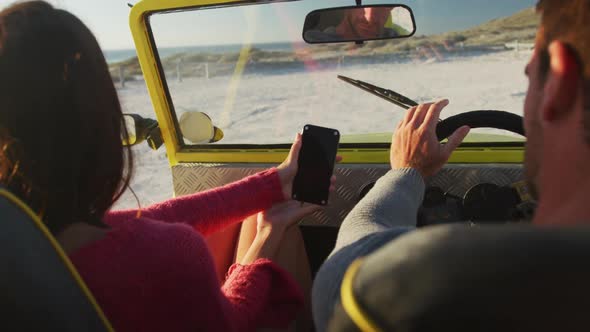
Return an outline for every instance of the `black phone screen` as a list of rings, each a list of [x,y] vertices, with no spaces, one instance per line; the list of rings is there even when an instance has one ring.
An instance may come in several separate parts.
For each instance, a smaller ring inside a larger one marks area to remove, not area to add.
[[[302,134],[302,145],[299,156],[298,163],[298,171],[295,177],[293,187],[293,198],[299,201],[322,205],[327,205],[329,194],[330,180],[332,176],[340,137],[338,130],[310,125],[305,125]]]

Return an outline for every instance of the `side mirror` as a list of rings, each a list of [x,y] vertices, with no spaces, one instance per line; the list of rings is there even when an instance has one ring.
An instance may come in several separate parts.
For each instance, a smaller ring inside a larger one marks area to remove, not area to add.
[[[223,131],[213,125],[211,118],[203,112],[189,111],[183,113],[179,120],[180,128],[183,138],[194,144],[204,144],[218,142],[224,137]],[[124,114],[124,124],[127,130],[128,138],[122,137],[123,146],[134,146],[146,141],[153,150],[157,150],[164,143],[161,131],[156,120],[145,118],[137,114]]]
[[[202,144],[218,142],[224,137],[223,131],[213,125],[211,118],[206,114],[202,112],[190,111],[192,112],[186,112],[181,115],[179,121],[180,129],[183,137],[190,142],[194,144]]]
[[[136,114],[124,114],[124,124],[127,130],[128,137],[122,137],[123,145],[128,146],[134,146],[146,141],[153,150],[156,150],[163,145],[163,140],[162,135],[156,120],[145,118]]]
[[[394,4],[386,4],[384,5],[368,5],[322,9],[313,11],[307,15],[304,25],[303,38],[307,43],[314,44],[342,42],[354,42],[361,43],[365,41],[404,38],[410,37],[415,33],[416,27],[414,17],[410,8],[404,5]]]

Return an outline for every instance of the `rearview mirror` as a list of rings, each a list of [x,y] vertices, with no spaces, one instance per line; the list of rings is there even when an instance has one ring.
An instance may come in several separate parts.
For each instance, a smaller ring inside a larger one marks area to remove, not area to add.
[[[309,44],[344,42],[359,42],[410,37],[415,33],[416,27],[414,17],[410,8],[404,5],[392,4],[390,5],[374,5],[343,7],[315,10],[308,14],[305,21],[303,32],[303,39]]]

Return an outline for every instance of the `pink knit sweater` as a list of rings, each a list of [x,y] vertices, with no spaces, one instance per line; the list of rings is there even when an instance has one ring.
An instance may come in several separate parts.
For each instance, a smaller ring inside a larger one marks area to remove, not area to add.
[[[234,264],[228,272],[224,283],[220,288],[216,275],[212,258],[203,237],[231,224],[236,223],[283,200],[280,180],[275,169],[260,173],[224,187],[171,200],[142,209],[140,219],[136,218],[136,210],[110,212],[104,220],[111,228],[105,237],[73,253],[71,258],[115,329],[119,331],[253,331],[259,327],[284,327],[292,320],[303,302],[301,290],[287,272],[268,260],[260,259],[249,265]]]

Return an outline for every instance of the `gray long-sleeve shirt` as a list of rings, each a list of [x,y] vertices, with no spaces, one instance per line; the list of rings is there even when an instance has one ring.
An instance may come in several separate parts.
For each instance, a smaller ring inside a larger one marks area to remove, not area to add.
[[[314,281],[312,292],[312,306],[315,325],[318,331],[325,331],[335,305],[339,301],[341,283],[348,266],[357,258],[368,255],[402,234],[415,228],[418,209],[423,199],[425,187],[423,179],[416,169],[407,168],[403,169],[392,170],[378,180],[374,187],[355,207],[344,220],[340,228],[335,248],[318,272]]]

